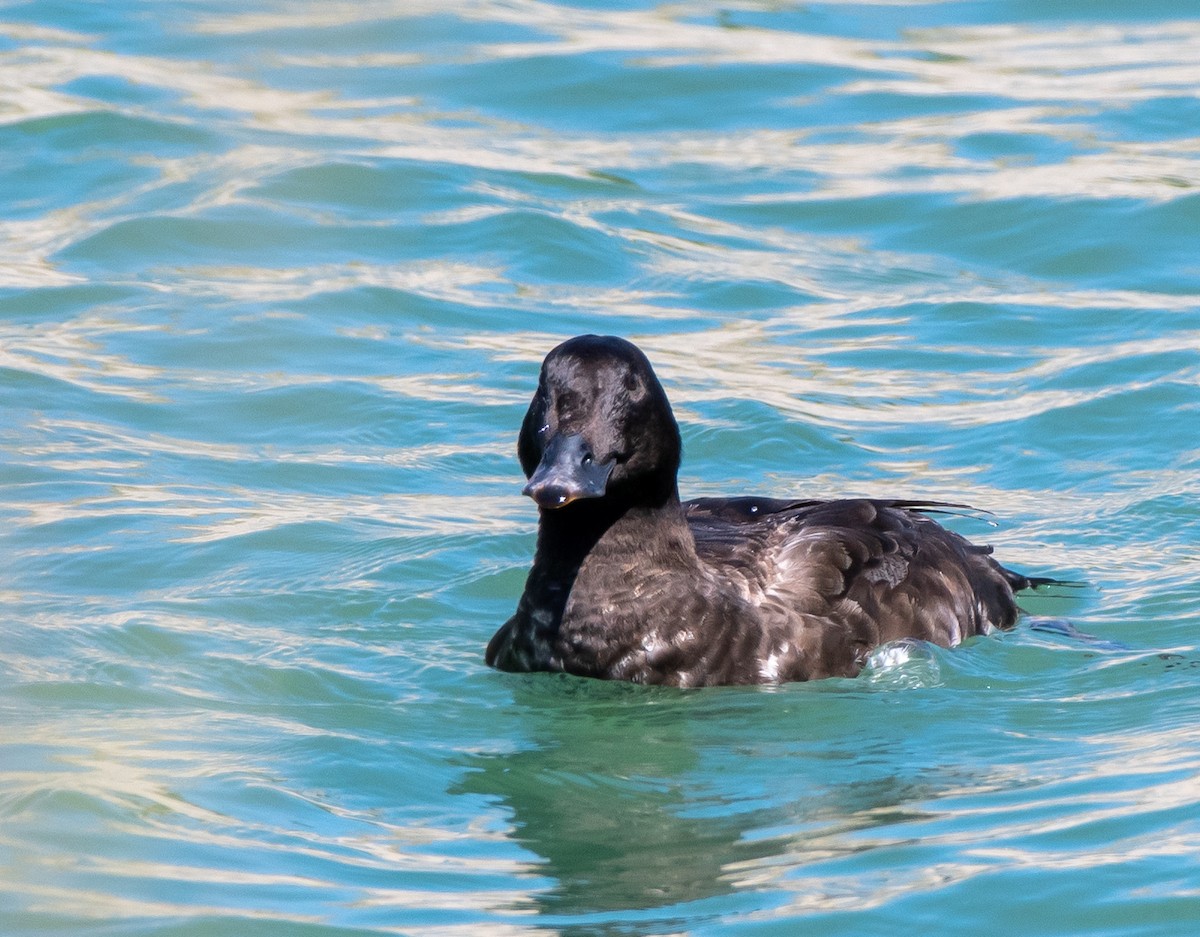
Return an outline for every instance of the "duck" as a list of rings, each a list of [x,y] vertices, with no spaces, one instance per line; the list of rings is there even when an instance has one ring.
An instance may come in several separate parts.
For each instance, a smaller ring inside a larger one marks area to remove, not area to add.
[[[942,502],[859,498],[827,500],[734,496],[680,500],[677,478],[682,456],[681,434],[667,395],[645,353],[625,338],[588,334],[566,340],[548,352],[518,436],[517,455],[526,479],[523,491],[538,507],[538,531],[533,561],[515,612],[492,637],[484,653],[487,665],[509,672],[558,672],[582,677],[681,687],[786,683],[858,675],[874,649],[897,642],[927,642],[949,649],[974,636],[1014,627],[1020,612],[1015,593],[1057,581],[1014,572],[992,558],[992,547],[973,543],[931,517],[967,506]]]

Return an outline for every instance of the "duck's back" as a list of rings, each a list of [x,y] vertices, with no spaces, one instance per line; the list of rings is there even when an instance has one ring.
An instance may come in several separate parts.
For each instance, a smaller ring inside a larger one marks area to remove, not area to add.
[[[950,647],[973,635],[1012,626],[1018,614],[1013,591],[1031,583],[993,561],[989,547],[975,545],[937,523],[920,510],[938,510],[942,504],[868,500],[796,501],[750,498],[704,498],[682,505],[701,559],[762,613],[772,637],[760,665],[764,673],[788,678],[787,667],[794,659],[832,674],[855,673],[871,648],[893,640],[912,637]]]

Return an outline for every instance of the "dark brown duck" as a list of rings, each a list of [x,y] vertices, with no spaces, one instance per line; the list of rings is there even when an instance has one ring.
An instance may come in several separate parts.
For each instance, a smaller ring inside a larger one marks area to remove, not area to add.
[[[549,353],[519,435],[518,454],[528,482],[523,491],[540,506],[536,553],[517,611],[492,638],[485,653],[488,664],[510,671],[559,671],[591,677],[683,686],[768,683],[856,675],[872,649],[891,640],[919,639],[950,648],[969,637],[1013,626],[1019,612],[1013,592],[1051,581],[1026,577],[997,564],[989,547],[974,545],[924,514],[947,504],[861,499],[825,501],[748,498],[704,498],[680,503],[676,481],[681,455],[681,438],[669,402],[647,358],[636,346],[620,338],[588,335],[567,340]]]

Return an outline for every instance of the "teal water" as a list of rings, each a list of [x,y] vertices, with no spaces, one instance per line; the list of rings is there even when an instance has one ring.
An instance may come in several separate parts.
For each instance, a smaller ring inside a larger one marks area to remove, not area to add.
[[[854,935],[1011,933],[1052,937],[1192,934],[1200,915],[1200,12],[1193,2],[558,3],[520,0],[73,2],[0,3],[0,933],[7,935]],[[651,355],[676,405],[685,440],[684,494],[863,495],[966,500],[994,516],[952,520],[1015,567],[1088,583],[1027,601],[1031,614],[1069,619],[1096,642],[1031,628],[876,668],[859,679],[775,688],[680,692],[488,671],[481,649],[515,605],[532,548],[535,510],[521,495],[513,441],[543,353],[582,330],[628,334]]]

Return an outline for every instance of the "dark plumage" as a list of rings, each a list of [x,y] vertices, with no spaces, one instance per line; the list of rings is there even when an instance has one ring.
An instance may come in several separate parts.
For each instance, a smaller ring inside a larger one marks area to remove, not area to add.
[[[676,481],[681,454],[680,434],[665,393],[643,352],[624,339],[586,335],[566,341],[549,353],[520,433],[517,453],[529,481],[524,490],[541,508],[535,559],[516,612],[489,642],[486,662],[507,671],[550,670],[594,677],[686,686],[783,682],[857,674],[871,649],[889,641],[912,637],[950,647],[971,636],[1014,625],[1018,612],[1013,593],[1040,583],[999,566],[988,547],[977,546],[941,526],[925,514],[951,505],[883,500],[794,501],[753,498],[706,498],[680,503]]]

